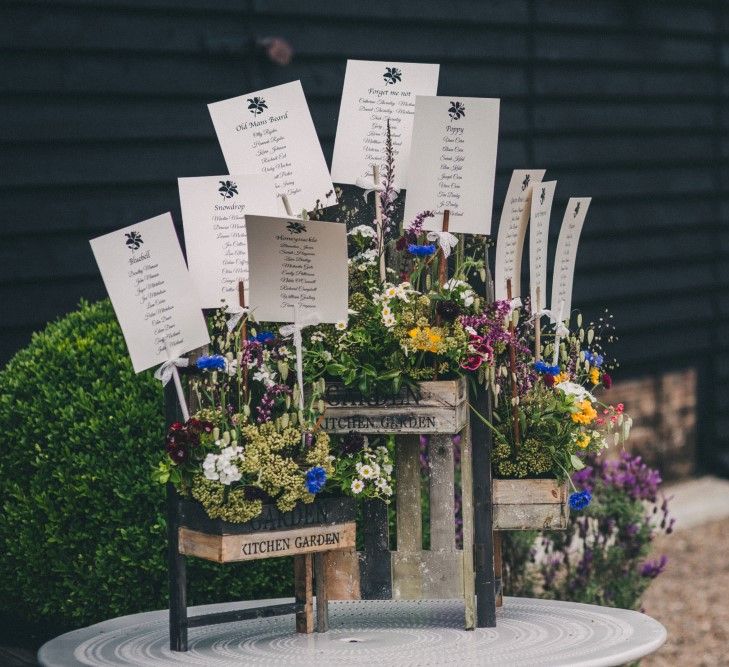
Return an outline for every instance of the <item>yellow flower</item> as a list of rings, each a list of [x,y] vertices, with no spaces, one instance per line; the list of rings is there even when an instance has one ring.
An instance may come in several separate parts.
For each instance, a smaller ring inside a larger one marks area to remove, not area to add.
[[[598,368],[592,368],[590,371],[589,375],[591,383],[595,385],[599,384],[600,380],[600,373]]]
[[[585,448],[589,445],[592,437],[586,434],[582,434],[584,435],[579,436],[577,442],[577,446],[584,449]]]
[[[588,424],[594,420],[597,416],[597,413],[589,400],[578,401],[577,405],[581,411],[571,414],[572,419],[575,423]]]
[[[554,377],[554,384],[558,384],[563,382],[567,382],[571,379],[568,373],[563,371],[558,374]]]
[[[420,331],[419,328],[415,327],[416,328],[410,329],[408,333],[411,338],[417,338],[418,335]]]

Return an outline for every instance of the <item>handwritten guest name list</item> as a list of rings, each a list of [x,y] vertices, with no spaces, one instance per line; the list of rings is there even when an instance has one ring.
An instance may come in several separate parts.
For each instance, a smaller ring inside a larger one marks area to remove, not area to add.
[[[287,195],[293,211],[312,210],[318,201],[325,205],[334,203],[333,186],[300,81],[296,81],[207,105],[230,174],[262,173],[273,177],[277,195]]]
[[[554,264],[551,303],[551,310],[556,314],[562,311],[562,320],[566,320],[570,317],[575,266],[577,249],[581,232],[591,200],[589,197],[574,197],[569,199],[560,230]]]
[[[450,210],[450,231],[474,234],[490,234],[490,229],[498,138],[500,100],[464,97],[417,96],[416,103],[409,176],[405,204],[404,220],[408,221],[424,210],[434,211],[437,216],[426,221],[425,229],[440,230],[443,210]]]
[[[322,322],[334,323],[348,320],[348,283],[346,237],[346,225],[339,223],[303,221],[299,219],[246,215],[250,276],[250,306],[257,321],[290,322],[294,321],[294,306],[298,306],[300,318],[306,318],[307,314],[316,313]]]
[[[507,282],[511,280],[511,290],[512,298],[521,297],[521,267],[524,241],[531,208],[532,188],[542,180],[545,170],[514,170],[507,191],[501,215],[497,239],[494,282],[495,298],[500,301],[508,297]]]
[[[166,213],[156,217],[93,239],[90,243],[124,336],[135,372],[139,372],[207,344],[209,340],[207,328],[195,289],[186,267],[170,214]]]
[[[245,213],[255,213],[265,215],[275,215],[280,212],[280,203],[277,199],[272,177],[262,174],[248,175],[231,175],[185,178],[179,178],[178,183],[189,271],[198,292],[203,308],[218,308],[225,304],[230,312],[240,312],[238,285],[242,279],[247,293],[248,277],[248,258],[245,219]]]
[[[540,182],[534,188],[532,194],[529,233],[530,294],[533,311],[538,307],[542,309],[546,307],[547,301],[547,259],[550,216],[557,181]]]
[[[395,188],[407,188],[411,139],[416,95],[436,95],[440,65],[348,60],[345,76],[332,161],[332,177],[335,182],[356,185],[358,179],[372,179],[372,165],[379,165],[384,169],[387,123],[389,119],[396,168],[395,173]]]

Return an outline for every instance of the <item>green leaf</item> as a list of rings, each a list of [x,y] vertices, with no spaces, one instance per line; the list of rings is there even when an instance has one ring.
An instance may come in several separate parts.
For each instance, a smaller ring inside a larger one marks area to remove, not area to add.
[[[585,465],[581,459],[574,454],[570,455],[570,461],[574,469],[578,471],[584,469]]]

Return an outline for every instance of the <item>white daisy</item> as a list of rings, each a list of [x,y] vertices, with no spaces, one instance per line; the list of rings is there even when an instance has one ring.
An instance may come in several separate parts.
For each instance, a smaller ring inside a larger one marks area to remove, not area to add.
[[[359,475],[364,479],[373,479],[376,475],[374,469],[371,465],[367,464],[363,464],[359,469]]]
[[[388,288],[387,288],[384,293],[385,296],[390,299],[395,298],[398,294],[398,288],[393,286],[392,286]]]
[[[356,479],[352,481],[351,486],[351,490],[354,494],[358,494],[362,492],[364,488],[364,484],[361,479]]]
[[[347,325],[347,321],[343,320],[338,320],[335,325],[335,329],[339,331],[343,331],[347,329],[348,323]]]
[[[361,236],[369,238],[375,238],[375,231],[370,227],[366,225],[358,225],[348,232],[348,235],[353,236]]]

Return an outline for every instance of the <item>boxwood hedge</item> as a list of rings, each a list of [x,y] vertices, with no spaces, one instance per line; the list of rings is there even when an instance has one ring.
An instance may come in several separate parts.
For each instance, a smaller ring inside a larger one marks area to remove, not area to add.
[[[79,310],[46,327],[0,373],[0,615],[61,630],[128,613],[167,606],[165,547],[164,489],[150,482],[150,471],[160,452],[163,435],[162,390],[150,371],[136,376],[128,358],[125,343],[109,302],[82,303]],[[227,566],[189,560],[189,604],[291,594],[291,563],[283,559]]]

